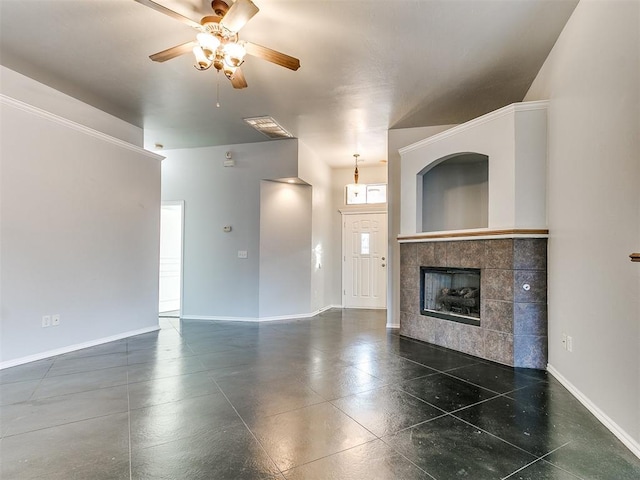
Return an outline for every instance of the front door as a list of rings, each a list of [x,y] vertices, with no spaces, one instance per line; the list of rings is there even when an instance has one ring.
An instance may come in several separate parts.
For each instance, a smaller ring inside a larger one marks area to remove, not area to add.
[[[386,308],[387,276],[387,213],[362,213],[360,214],[343,214],[343,307],[348,308]]]

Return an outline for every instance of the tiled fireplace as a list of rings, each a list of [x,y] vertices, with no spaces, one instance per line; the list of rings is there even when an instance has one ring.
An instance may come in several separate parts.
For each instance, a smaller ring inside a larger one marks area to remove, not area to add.
[[[514,367],[545,369],[547,365],[547,279],[546,157],[547,147],[546,102],[524,102],[510,105],[400,149],[401,161],[400,248],[400,334]]]
[[[501,239],[416,241],[401,243],[401,269],[400,334],[504,364],[517,367],[544,369],[547,363],[547,334],[546,289],[547,240],[543,238],[499,238]],[[424,266],[477,269],[481,272],[479,325],[472,325],[435,316],[427,312],[421,314],[421,270]]]

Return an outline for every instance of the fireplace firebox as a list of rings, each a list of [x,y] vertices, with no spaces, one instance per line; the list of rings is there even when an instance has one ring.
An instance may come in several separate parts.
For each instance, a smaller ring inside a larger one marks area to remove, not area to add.
[[[480,277],[481,269],[459,268],[429,267],[421,266],[420,271],[420,308],[421,314],[471,325],[480,326]]]

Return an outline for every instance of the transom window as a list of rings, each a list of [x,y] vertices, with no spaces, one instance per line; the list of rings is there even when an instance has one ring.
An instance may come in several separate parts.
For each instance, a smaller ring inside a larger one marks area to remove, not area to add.
[[[346,205],[367,204],[379,204],[387,202],[387,184],[350,184],[345,187]]]

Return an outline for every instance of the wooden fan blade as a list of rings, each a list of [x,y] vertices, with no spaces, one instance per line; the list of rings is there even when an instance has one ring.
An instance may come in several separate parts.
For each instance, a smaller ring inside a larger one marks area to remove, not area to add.
[[[134,0],[134,1],[150,8],[173,18],[197,30],[201,30],[201,25],[197,22],[151,0]]]
[[[249,42],[245,42],[245,46],[246,52],[251,55],[258,57],[273,63],[295,71],[300,67],[300,63],[299,59],[260,45]]]
[[[246,80],[242,71],[240,68],[236,68],[235,72],[234,73],[229,79],[230,80],[233,87],[237,89],[242,89],[247,87],[248,86]]]
[[[193,47],[197,45],[197,42],[191,41],[180,45],[172,47],[163,51],[150,55],[150,59],[157,62],[164,62],[171,59],[175,58],[175,57],[189,53],[192,51]]]
[[[236,0],[235,2],[224,16],[220,22],[221,25],[234,32],[238,32],[259,10],[257,6],[250,0]]]

